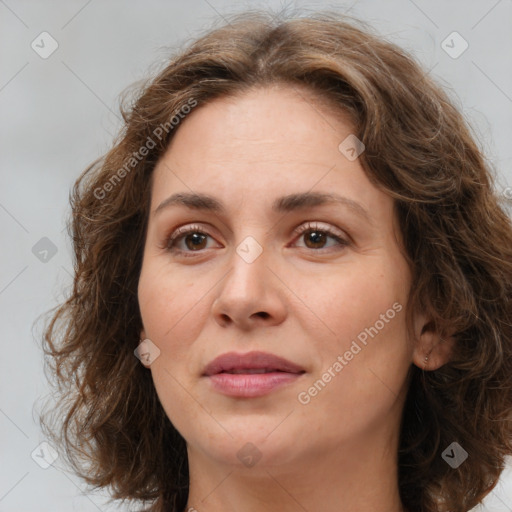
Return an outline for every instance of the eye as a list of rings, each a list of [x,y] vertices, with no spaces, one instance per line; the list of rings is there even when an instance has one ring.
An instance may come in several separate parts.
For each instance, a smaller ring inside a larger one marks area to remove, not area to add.
[[[165,241],[164,248],[168,251],[178,253],[186,257],[194,256],[193,252],[198,253],[205,249],[211,248],[208,244],[208,238],[212,237],[202,229],[200,225],[191,225],[176,229]],[[331,228],[325,227],[317,223],[306,223],[295,230],[294,235],[300,239],[302,237],[305,241],[305,245],[300,247],[317,251],[323,249],[328,249],[332,246],[342,248],[347,246],[351,243],[344,239],[342,232],[335,231]],[[336,243],[330,245],[326,245],[329,239],[333,240]]]
[[[343,234],[328,227],[323,227],[317,223],[307,223],[299,227],[295,232],[296,235],[305,240],[305,247],[309,249],[319,249],[330,248],[326,244],[329,238],[338,243],[332,244],[330,247],[334,246],[343,247],[348,246],[349,242],[343,238]]]
[[[210,236],[202,230],[200,226],[196,225],[192,225],[181,228],[179,228],[166,240],[165,247],[166,249],[172,252],[178,252],[186,256],[190,256],[186,253],[197,252],[210,247],[207,247],[207,240]]]

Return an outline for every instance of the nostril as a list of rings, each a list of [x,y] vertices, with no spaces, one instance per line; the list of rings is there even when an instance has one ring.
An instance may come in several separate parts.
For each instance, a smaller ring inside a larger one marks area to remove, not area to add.
[[[258,312],[257,315],[263,318],[268,318],[270,315],[266,312]]]

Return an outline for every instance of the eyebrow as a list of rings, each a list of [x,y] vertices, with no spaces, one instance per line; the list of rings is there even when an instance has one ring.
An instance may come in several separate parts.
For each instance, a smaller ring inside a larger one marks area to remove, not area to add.
[[[372,224],[371,218],[365,208],[360,204],[351,199],[334,193],[306,192],[302,193],[296,193],[280,197],[275,200],[272,205],[272,211],[279,213],[284,213],[302,210],[318,206],[332,204],[342,204],[364,219],[369,223]],[[226,212],[224,205],[216,198],[207,194],[193,193],[175,193],[160,203],[154,211],[154,215],[171,206],[182,206],[194,210],[207,211],[222,214]]]

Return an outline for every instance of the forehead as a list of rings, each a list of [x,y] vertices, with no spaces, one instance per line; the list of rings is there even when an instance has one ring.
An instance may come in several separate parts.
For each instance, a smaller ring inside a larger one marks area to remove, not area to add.
[[[290,193],[300,193],[310,190],[317,192],[338,192],[369,207],[385,206],[392,200],[370,183],[358,160],[351,161],[340,152],[339,145],[354,131],[347,117],[332,111],[314,100],[312,94],[302,88],[280,86],[254,89],[235,96],[219,98],[194,109],[180,124],[167,150],[155,168],[152,196],[153,207],[174,192],[216,193],[228,200],[244,197],[271,203],[271,198]]]
[[[170,145],[170,151],[175,145],[194,144],[195,150],[190,158],[206,154],[221,157],[229,147],[229,155],[250,152],[249,143],[258,158],[263,158],[267,153],[258,153],[255,143],[263,149],[272,150],[275,155],[279,149],[293,159],[293,154],[285,149],[299,146],[303,147],[303,153],[309,149],[315,151],[321,146],[337,151],[340,135],[353,131],[347,115],[330,110],[312,92],[302,87],[280,85],[269,87],[259,87],[233,95],[215,99],[193,110],[179,126]],[[327,134],[331,135],[326,139]]]

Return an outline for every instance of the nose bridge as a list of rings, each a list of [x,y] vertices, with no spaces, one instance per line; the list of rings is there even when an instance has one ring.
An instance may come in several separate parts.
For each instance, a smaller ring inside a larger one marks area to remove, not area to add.
[[[268,283],[263,274],[267,271],[266,266],[268,262],[268,248],[264,249],[263,245],[252,235],[246,235],[235,247],[230,260],[231,271],[227,277],[231,291],[237,290],[241,300],[245,295],[254,297],[262,292]],[[261,234],[258,238],[262,238]]]
[[[243,328],[248,328],[263,319],[268,324],[277,324],[283,321],[286,315],[286,309],[282,295],[279,290],[279,282],[273,276],[269,267],[271,258],[270,249],[263,246],[255,237],[264,237],[263,228],[255,235],[246,235],[234,248],[230,256],[229,263],[230,268],[218,292],[212,311],[218,322],[225,326],[228,319]]]
[[[264,251],[263,245],[263,241],[260,243],[255,237],[251,235],[246,235],[243,239],[236,247],[236,253],[242,261],[243,260],[246,264],[250,265],[259,259],[263,260],[267,258],[261,258]],[[259,240],[262,240],[263,234],[258,236]],[[266,250],[268,253],[268,246]]]

